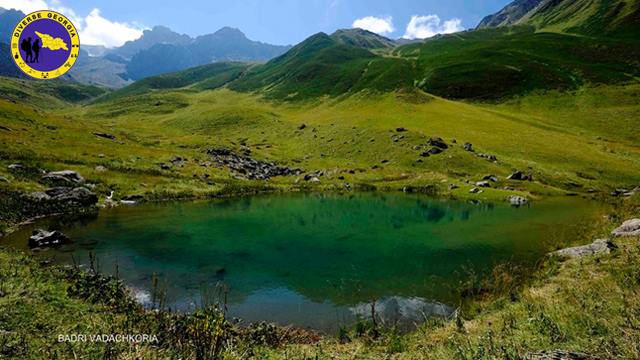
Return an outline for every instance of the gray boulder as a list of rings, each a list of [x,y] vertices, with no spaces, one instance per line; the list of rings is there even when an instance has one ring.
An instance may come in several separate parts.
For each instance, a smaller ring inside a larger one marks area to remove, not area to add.
[[[41,177],[41,182],[47,184],[54,186],[63,187],[74,187],[82,184],[86,181],[80,174],[74,171],[68,170],[61,171],[57,171],[48,173]]]
[[[464,150],[465,150],[469,152],[474,152],[475,150],[473,149],[473,145],[470,143],[465,143],[463,146]]]
[[[524,174],[522,171],[516,171],[512,173],[507,179],[511,180],[522,181],[530,181],[532,180],[532,176]]]
[[[9,183],[10,181],[6,178],[2,176],[0,176],[0,183]]]
[[[28,244],[30,248],[39,248],[57,246],[70,243],[70,239],[66,235],[59,231],[48,231],[41,229],[36,229],[32,234],[29,239]]]
[[[79,205],[88,206],[96,204],[98,200],[97,195],[83,187],[74,188],[62,187],[49,189],[43,192],[36,192],[29,194],[29,197],[35,200],[44,201],[71,202],[75,203]]]
[[[568,248],[559,250],[550,254],[562,257],[570,258],[574,258],[593,255],[600,254],[608,254],[611,250],[615,249],[615,245],[611,241],[607,239],[598,239],[591,244],[583,246]]]
[[[478,188],[473,188],[468,192],[476,194],[478,193],[482,193],[483,191]]]
[[[490,183],[487,181],[479,181],[478,183],[477,181],[475,185],[478,187],[482,187],[487,188],[491,187]]]
[[[621,226],[612,231],[612,236],[616,237],[635,236],[640,236],[640,219],[632,219],[624,222]]]

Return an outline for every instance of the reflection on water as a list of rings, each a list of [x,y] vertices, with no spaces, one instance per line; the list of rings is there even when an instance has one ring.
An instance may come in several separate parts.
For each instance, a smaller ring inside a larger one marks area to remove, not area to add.
[[[88,262],[88,251],[96,253],[103,272],[114,272],[117,264],[119,276],[136,289],[136,296],[141,302],[150,301],[149,292],[153,277],[157,276],[166,292],[168,306],[183,310],[190,310],[202,303],[202,292],[224,282],[229,288],[229,314],[249,321],[272,321],[330,331],[370,313],[370,305],[375,298],[376,312],[389,322],[414,323],[432,315],[445,316],[458,301],[457,288],[467,269],[482,274],[498,263],[508,261],[524,266],[531,266],[554,244],[565,242],[594,211],[594,206],[576,199],[553,200],[517,209],[504,204],[472,204],[466,202],[435,200],[413,195],[368,193],[347,195],[307,194],[269,196],[190,203],[177,203],[124,207],[102,212],[97,218],[73,224],[64,224],[54,220],[38,225],[61,229],[75,241],[72,246],[43,252],[60,263]],[[7,240],[16,246],[24,248],[30,228],[25,228]]]

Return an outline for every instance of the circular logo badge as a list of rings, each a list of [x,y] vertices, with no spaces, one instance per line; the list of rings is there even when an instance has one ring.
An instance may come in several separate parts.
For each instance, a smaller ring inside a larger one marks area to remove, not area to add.
[[[11,45],[11,53],[16,64],[25,74],[38,79],[53,79],[59,77],[68,72],[77,60],[80,48],[79,38],[76,28],[68,18],[61,14],[53,11],[44,10],[34,12],[27,15],[17,24],[12,34]]]

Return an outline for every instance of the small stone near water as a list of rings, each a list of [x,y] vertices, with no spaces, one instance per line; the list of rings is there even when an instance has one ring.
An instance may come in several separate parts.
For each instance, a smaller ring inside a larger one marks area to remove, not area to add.
[[[106,133],[94,132],[93,134],[96,136],[103,138],[109,139],[111,140],[115,140],[116,138],[117,137],[111,134]]]
[[[74,171],[68,170],[64,170],[62,171],[57,171],[48,173],[41,177],[41,182],[47,184],[54,186],[67,186],[71,187],[76,186],[85,182],[84,178],[78,173]]]
[[[58,231],[54,231],[50,232],[42,229],[36,229],[32,234],[32,236],[30,236],[28,244],[30,248],[41,248],[45,247],[58,246],[70,243],[70,239],[64,234]]]
[[[508,200],[511,205],[514,206],[521,206],[527,203],[528,203],[528,199],[524,197],[516,195],[512,195],[514,196],[510,196]]]
[[[421,194],[434,195],[438,193],[438,189],[437,187],[433,185],[419,186],[413,186],[409,185],[411,186],[406,186],[401,189],[405,193],[417,193]]]
[[[632,219],[624,222],[621,226],[617,228],[612,232],[612,236],[617,237],[636,236],[640,236],[640,219]]]
[[[563,249],[550,253],[553,255],[570,258],[574,258],[598,254],[607,254],[611,252],[611,250],[615,249],[616,247],[610,240],[606,239],[599,239],[588,245]]]
[[[532,180],[532,176],[530,175],[526,175],[521,171],[516,171],[509,175],[507,179],[511,180],[522,181],[530,181]]]

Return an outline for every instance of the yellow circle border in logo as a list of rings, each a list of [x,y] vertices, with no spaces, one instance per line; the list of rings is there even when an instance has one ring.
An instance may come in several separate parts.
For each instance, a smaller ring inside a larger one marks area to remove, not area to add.
[[[18,22],[11,35],[11,44],[10,46],[11,56],[18,67],[27,75],[33,78],[40,79],[55,79],[67,73],[73,66],[78,58],[80,46],[79,34],[74,24],[64,15],[54,11],[46,10],[42,10],[28,14]],[[66,62],[58,68],[51,71],[45,72],[34,69],[25,62],[20,53],[20,35],[29,23],[40,20],[41,19],[48,19],[58,21],[67,31],[71,39],[71,50]]]

